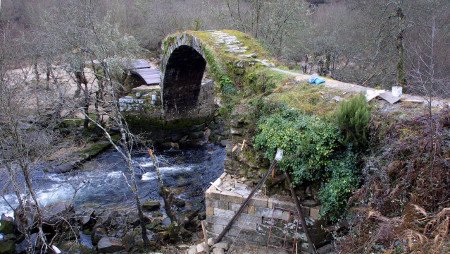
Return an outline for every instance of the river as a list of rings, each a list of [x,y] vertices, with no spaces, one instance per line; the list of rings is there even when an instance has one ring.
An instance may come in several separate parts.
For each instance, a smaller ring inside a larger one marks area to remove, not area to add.
[[[80,169],[69,173],[61,174],[45,173],[45,165],[37,167],[32,173],[33,185],[36,192],[41,206],[63,201],[73,203],[76,208],[90,207],[126,206],[133,203],[131,192],[126,180],[130,175],[124,161],[116,151],[111,149],[103,153],[94,159],[84,164]],[[215,145],[208,145],[202,148],[157,153],[158,166],[163,176],[164,184],[175,192],[177,197],[187,202],[187,209],[200,208],[204,193],[208,186],[223,173],[226,153],[223,147]],[[162,200],[158,193],[159,187],[156,171],[152,161],[145,152],[133,154],[133,159],[136,169],[141,200],[152,199]],[[17,200],[7,186],[7,175],[1,175],[0,190],[6,190],[0,198],[0,215],[3,213],[9,216],[13,214],[12,207],[17,207]]]

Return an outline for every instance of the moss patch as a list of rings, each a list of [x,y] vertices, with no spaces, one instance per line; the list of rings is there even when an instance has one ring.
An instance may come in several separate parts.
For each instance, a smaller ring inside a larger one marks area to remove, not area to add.
[[[344,99],[351,97],[351,94],[343,94],[338,91],[326,88],[322,86],[313,86],[305,83],[303,84],[294,84],[290,86],[282,87],[268,97],[269,100],[285,104],[290,108],[298,110],[306,114],[322,116],[330,116],[334,111],[339,103],[332,98],[338,96]]]
[[[95,157],[106,150],[111,147],[111,144],[107,141],[103,141],[105,142],[101,142],[95,143],[82,150],[78,152],[80,156],[84,159],[89,159]]]
[[[141,115],[137,114],[126,114],[125,118],[130,127],[137,131],[144,131],[142,132],[150,131],[154,129],[162,130],[180,130],[188,128],[197,125],[202,124],[211,120],[212,119],[208,117],[198,118],[192,118],[178,119],[171,121],[167,121],[161,118],[150,117],[144,114]]]

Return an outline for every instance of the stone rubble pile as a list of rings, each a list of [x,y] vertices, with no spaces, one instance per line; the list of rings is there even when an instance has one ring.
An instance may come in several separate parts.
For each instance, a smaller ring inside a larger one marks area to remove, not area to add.
[[[214,238],[209,238],[208,241],[209,253],[216,254],[225,254],[227,250],[228,250],[230,246],[229,243],[224,241],[217,243],[214,244],[213,239]],[[207,249],[204,242],[192,246],[187,250],[186,254],[195,254],[206,253],[206,249]]]

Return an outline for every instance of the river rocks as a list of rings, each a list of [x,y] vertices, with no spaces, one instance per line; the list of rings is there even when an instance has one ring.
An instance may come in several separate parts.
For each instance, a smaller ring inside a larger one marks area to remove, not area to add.
[[[214,249],[213,249],[212,253],[215,254],[225,254],[225,250],[224,249],[216,248]]]
[[[187,253],[190,254],[197,254],[197,250],[196,246],[192,246],[188,249]]]
[[[179,150],[180,148],[179,144],[175,142],[164,142],[166,143],[162,143],[161,145],[163,149],[172,149]]]
[[[162,231],[165,229],[162,226],[162,220],[158,219],[153,219],[150,223],[146,224],[146,228],[153,231],[158,232]]]
[[[229,244],[226,242],[221,242],[217,243],[212,246],[214,250],[215,249],[217,248],[218,249],[228,250],[229,248]]]
[[[42,208],[43,216],[43,227],[44,233],[48,234],[50,238],[52,238],[56,241],[67,240],[71,240],[77,238],[79,233],[77,228],[70,226],[76,223],[75,216],[75,211],[73,205],[69,203],[65,202],[59,202],[54,204],[48,205]]]
[[[147,211],[154,211],[159,210],[160,206],[161,206],[159,202],[160,201],[152,200],[147,200],[149,201],[145,201],[142,205],[142,208]]]
[[[196,131],[198,132],[193,132],[189,134],[189,138],[194,139],[200,139],[204,137],[204,132],[202,131]]]
[[[242,131],[240,129],[234,128],[232,128],[230,129],[231,135],[240,136],[242,135]]]
[[[82,254],[87,253],[93,253],[93,249],[90,248],[79,243],[72,241],[65,241],[67,242],[63,242],[58,245],[59,249],[64,253],[78,253]]]
[[[197,253],[201,253],[206,252],[206,245],[205,243],[201,243],[196,246]]]
[[[179,198],[175,198],[173,201],[173,203],[176,207],[181,208],[186,206],[186,201],[183,200]]]
[[[82,227],[83,230],[90,230],[93,228],[97,221],[97,217],[94,210],[90,210],[92,211],[88,211],[85,215],[83,215],[80,221],[80,223]]]
[[[107,236],[107,230],[103,228],[99,227],[95,228],[94,228],[91,234],[91,238],[93,245],[97,245],[101,238]]]
[[[4,214],[2,214],[0,218],[0,220],[6,221],[10,221],[13,222],[14,220],[14,218],[7,216]]]
[[[75,211],[73,205],[69,203],[65,202],[60,202],[46,206],[42,208],[43,213],[43,222],[47,224],[56,224],[60,222],[62,218],[67,219],[65,220],[70,219],[75,217]]]
[[[198,216],[197,217],[199,221],[207,219],[206,218],[206,212],[199,212]]]
[[[210,253],[212,251],[213,254],[224,254],[226,250],[230,249],[229,248],[229,244],[226,242],[220,242],[213,245],[213,239],[211,238],[209,239],[208,240],[208,245],[210,249]],[[195,245],[194,245],[189,248],[187,252],[189,254],[193,254],[206,253],[206,244],[203,242],[200,243]]]
[[[25,239],[23,240],[15,246],[16,250],[16,253],[25,253],[30,246],[29,247],[29,242]],[[38,234],[36,233],[30,235],[30,241],[32,244],[31,248],[34,249],[35,249],[41,246],[36,246],[36,245],[38,238]]]
[[[122,251],[124,250],[124,247],[121,240],[117,238],[111,237],[104,237],[99,240],[97,248],[99,253],[112,253]]]
[[[55,173],[59,174],[71,172],[72,171],[79,166],[82,162],[82,160],[80,159],[76,159],[76,161],[74,161],[63,163],[46,168],[46,172],[51,173]]]
[[[127,226],[127,219],[128,215],[126,214],[120,213],[117,211],[105,211],[101,212],[97,217],[97,221],[93,229],[98,228],[102,228],[107,229],[108,233],[111,235],[116,235],[117,232],[126,230]],[[132,217],[135,218],[138,216],[134,214],[131,214]]]

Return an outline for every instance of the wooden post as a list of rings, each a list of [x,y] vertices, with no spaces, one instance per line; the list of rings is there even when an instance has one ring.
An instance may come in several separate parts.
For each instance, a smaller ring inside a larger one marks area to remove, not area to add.
[[[292,186],[292,183],[290,175],[288,172],[285,172],[286,178],[287,181],[289,186],[292,197],[293,198],[298,211],[298,216],[305,234],[308,242],[308,246],[310,253],[318,254],[317,253],[317,252],[310,236],[307,227],[305,219],[302,212],[300,203],[298,199]]]
[[[206,229],[204,220],[202,220],[201,223],[201,225],[204,237],[205,248],[205,252],[208,254],[210,253],[209,248],[208,242],[208,238]]]

